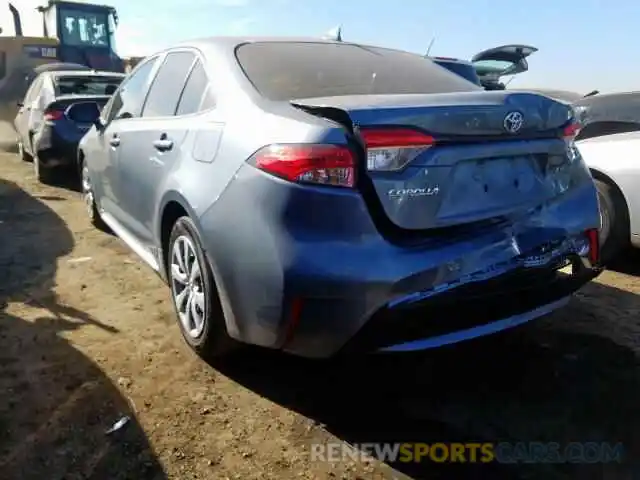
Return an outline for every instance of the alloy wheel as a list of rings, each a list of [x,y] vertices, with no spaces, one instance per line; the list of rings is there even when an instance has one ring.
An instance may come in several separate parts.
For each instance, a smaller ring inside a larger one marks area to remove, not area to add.
[[[201,336],[204,330],[206,321],[205,300],[206,293],[203,278],[203,273],[192,240],[186,236],[182,235],[176,238],[173,244],[170,266],[170,276],[172,288],[173,298],[183,330],[191,338],[196,339]]]
[[[85,207],[89,216],[93,218],[94,210],[94,197],[88,169],[86,165],[83,165],[81,174],[82,190],[83,199],[85,203]]]

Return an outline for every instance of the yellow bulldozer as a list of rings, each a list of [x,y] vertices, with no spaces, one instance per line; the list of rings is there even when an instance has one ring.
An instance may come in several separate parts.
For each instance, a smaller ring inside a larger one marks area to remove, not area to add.
[[[118,22],[117,12],[113,7],[82,2],[57,0],[50,0],[35,9],[25,9],[21,0],[8,1],[0,0],[0,146],[5,148],[14,143],[13,123],[17,110],[17,104],[23,97],[32,80],[42,71],[86,68],[106,71],[125,72],[125,62],[116,53],[114,47],[114,37]],[[23,19],[33,19],[35,14],[36,21],[27,23]]]

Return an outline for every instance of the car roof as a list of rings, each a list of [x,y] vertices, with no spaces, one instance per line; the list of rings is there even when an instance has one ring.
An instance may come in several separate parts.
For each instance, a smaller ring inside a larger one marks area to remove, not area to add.
[[[633,131],[629,132],[615,133],[606,135],[602,135],[581,140],[578,140],[577,144],[579,146],[583,144],[604,143],[612,142],[635,141],[640,141],[640,131]]]
[[[205,50],[212,49],[234,50],[237,47],[244,44],[265,42],[274,43],[311,43],[320,44],[351,45],[373,48],[379,48],[387,50],[407,53],[411,53],[403,50],[374,45],[352,42],[338,41],[314,37],[307,37],[303,36],[299,37],[289,36],[213,36],[190,40],[175,45],[155,54],[164,52],[178,48],[183,48],[188,47]]]

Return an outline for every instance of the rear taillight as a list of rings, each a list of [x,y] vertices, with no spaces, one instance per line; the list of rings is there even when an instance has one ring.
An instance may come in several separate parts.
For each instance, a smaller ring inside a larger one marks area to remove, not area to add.
[[[360,133],[366,147],[367,155],[367,167],[369,171],[395,171],[403,168],[423,152],[434,145],[435,141],[433,137],[420,131],[406,128],[363,128]]]
[[[355,183],[355,158],[351,150],[343,146],[327,144],[297,145],[277,144],[267,146],[261,149],[251,157],[250,162],[263,171],[290,181],[296,182],[348,187],[353,187]]]
[[[573,122],[569,124],[563,129],[563,136],[566,140],[571,141],[575,140],[581,129],[581,124],[576,122]]]
[[[63,111],[55,110],[49,110],[51,111],[46,111],[44,114],[44,120],[47,121],[55,121],[60,119],[63,117],[64,113]]]

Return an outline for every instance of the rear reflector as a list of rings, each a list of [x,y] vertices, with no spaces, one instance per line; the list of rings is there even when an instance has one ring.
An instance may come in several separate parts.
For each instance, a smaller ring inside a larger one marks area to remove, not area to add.
[[[53,121],[58,120],[62,118],[64,114],[64,112],[56,110],[52,110],[50,111],[46,111],[44,114],[44,120],[47,121]]]
[[[337,145],[323,144],[299,145],[277,144],[266,146],[255,153],[249,161],[263,171],[290,181],[295,182],[348,187],[353,187],[355,183],[355,159],[353,153],[348,148]]]
[[[394,171],[402,169],[419,155],[435,144],[435,140],[432,136],[417,130],[405,128],[363,128],[360,133],[365,144],[367,152],[367,168],[371,171]]]
[[[284,340],[283,347],[285,347],[290,343],[299,324],[301,316],[303,305],[303,301],[301,297],[293,298],[290,304],[287,319],[286,331]]]

